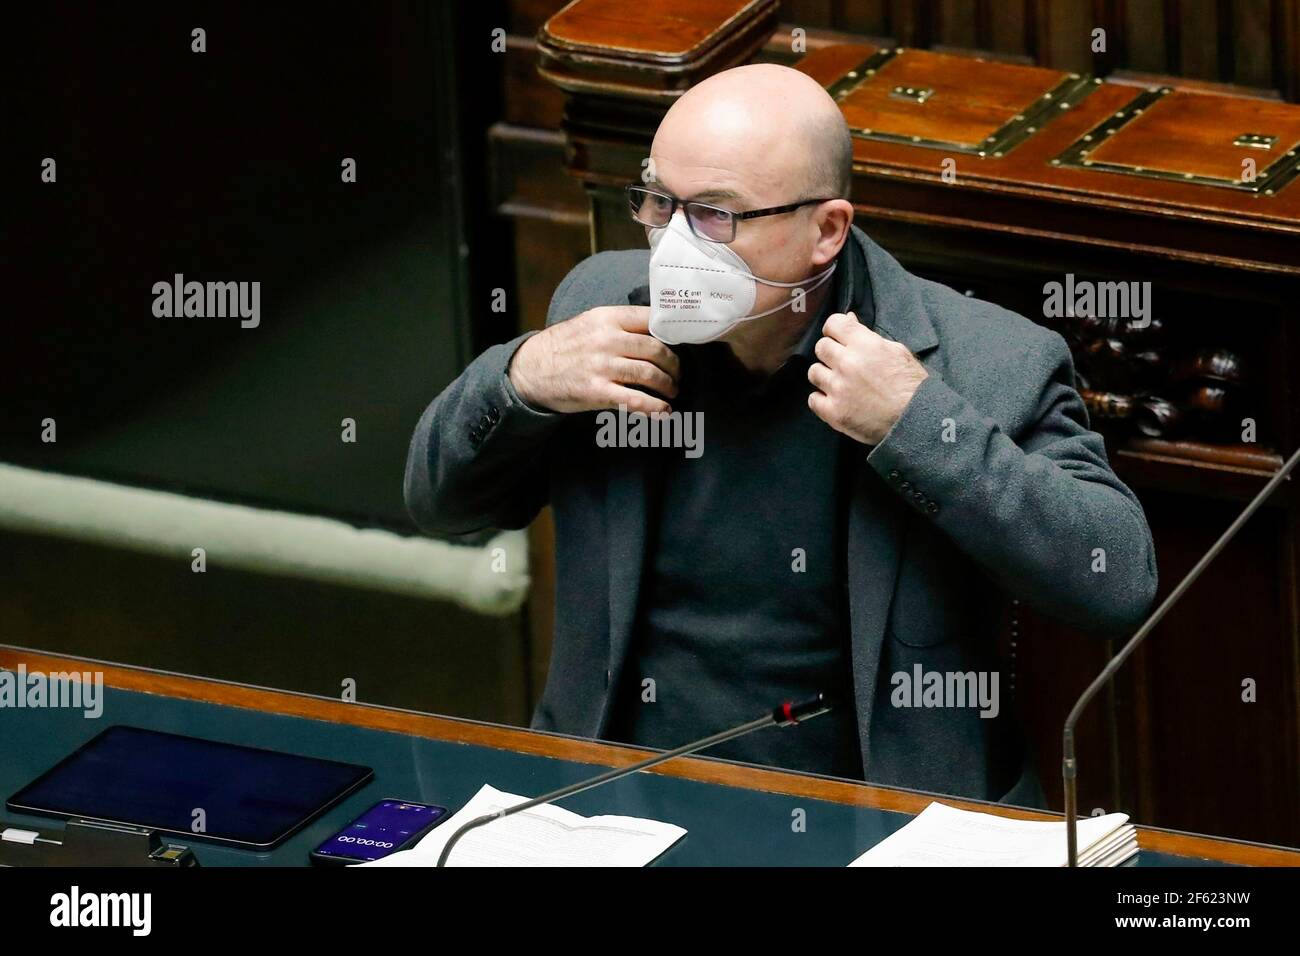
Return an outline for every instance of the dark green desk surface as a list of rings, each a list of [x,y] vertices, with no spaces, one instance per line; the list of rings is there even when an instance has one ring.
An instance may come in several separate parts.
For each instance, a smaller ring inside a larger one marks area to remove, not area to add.
[[[257,853],[189,841],[204,866],[307,866],[309,851],[376,800],[390,797],[460,808],[485,781],[505,791],[534,795],[594,774],[609,766],[335,722],[156,693],[106,687],[103,717],[89,720],[76,710],[0,709],[0,795],[9,796],[111,724],[124,724],[363,764],[375,768],[374,780],[270,853]],[[907,822],[909,814],[847,803],[654,773],[642,773],[566,800],[564,806],[583,815],[606,813],[646,817],[678,824],[688,830],[687,836],[660,858],[657,865],[798,866],[842,866]],[[1139,866],[1202,865],[1210,860],[1145,850],[1136,859]],[[58,821],[1,811],[0,818],[15,824],[57,830]],[[708,761],[713,775],[737,770],[752,783],[753,770],[720,761]],[[251,694],[302,702],[309,709],[316,699],[256,690]],[[806,812],[806,832],[792,830],[792,812],[799,807]],[[404,717],[403,713],[351,705],[348,710]],[[545,746],[549,740],[563,744],[571,738],[527,734]],[[13,667],[9,649],[0,648],[0,666]],[[818,778],[778,774],[768,777],[817,782]],[[494,731],[482,724],[465,724],[478,733]],[[189,682],[188,678],[166,677],[171,685]],[[222,687],[211,682],[193,681],[194,686]],[[501,728],[518,740],[521,730]],[[771,727],[762,733],[793,732]]]

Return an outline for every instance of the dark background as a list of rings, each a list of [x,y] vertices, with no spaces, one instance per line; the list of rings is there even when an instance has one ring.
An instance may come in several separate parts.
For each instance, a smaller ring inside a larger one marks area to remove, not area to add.
[[[5,72],[4,315],[0,367],[0,461],[413,533],[401,497],[407,440],[424,405],[511,320],[488,311],[492,288],[514,289],[509,224],[491,213],[485,184],[487,125],[496,113],[501,56],[491,53],[489,31],[502,5],[409,2],[377,5],[228,3],[51,5],[10,18]],[[345,677],[355,679],[360,699],[525,724],[533,695],[522,616],[487,617],[444,603],[211,567],[201,576],[175,560],[42,536],[0,533],[0,642],[334,695]],[[261,326],[244,330],[237,318],[155,318],[152,285],[177,273],[196,281],[261,281]],[[344,156],[357,160],[357,183],[340,181]],[[57,160],[57,184],[40,182],[41,162]],[[46,417],[57,421],[57,444],[39,440]],[[207,52],[191,52],[194,27],[207,30]],[[355,419],[357,442],[341,442],[342,419]]]
[[[492,90],[468,79],[487,65],[488,35],[467,21],[467,5],[409,3],[375,9],[226,4],[70,6],[33,19],[12,37],[18,54],[8,98],[17,110],[7,149],[19,167],[11,183],[9,268],[12,315],[5,352],[13,367],[0,384],[0,458],[21,463],[401,527],[406,526],[399,476],[414,417],[475,351],[469,315],[489,302],[470,285],[467,249],[485,239],[484,118],[492,116]],[[261,327],[243,330],[236,318],[154,318],[152,285],[177,273],[192,281],[261,281]],[[58,444],[41,444],[39,422],[48,416],[58,421]],[[39,163],[48,155],[58,162],[57,184],[39,182]],[[338,438],[345,416],[357,420],[358,442],[348,446]],[[207,29],[207,53],[191,53],[190,30]],[[340,181],[342,158],[358,161],[357,183]],[[497,259],[496,286],[509,279],[510,262]]]

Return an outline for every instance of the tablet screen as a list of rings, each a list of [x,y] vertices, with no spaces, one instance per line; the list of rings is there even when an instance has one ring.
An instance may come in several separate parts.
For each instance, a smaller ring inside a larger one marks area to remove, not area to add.
[[[63,817],[80,817],[141,826],[195,838],[264,849],[274,846],[373,776],[371,769],[361,766],[123,726],[110,727],[7,801],[9,810]]]

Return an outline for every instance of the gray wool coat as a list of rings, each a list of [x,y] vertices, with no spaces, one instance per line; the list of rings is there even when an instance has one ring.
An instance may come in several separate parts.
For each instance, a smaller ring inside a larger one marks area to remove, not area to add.
[[[997,306],[913,275],[855,226],[851,237],[865,252],[879,334],[908,346],[930,373],[879,446],[863,446],[852,485],[846,559],[854,701],[865,775],[869,782],[1035,806],[1044,802],[1008,693],[1007,669],[994,647],[1000,613],[1010,597],[1090,633],[1117,635],[1135,629],[1156,594],[1156,564],[1149,528],[1137,499],[1110,469],[1101,437],[1090,429],[1066,344],[1058,334]],[[420,529],[443,536],[527,525],[547,502],[554,509],[557,559],[556,623],[549,676],[532,724],[537,728],[600,738],[611,716],[610,702],[632,639],[647,535],[646,467],[635,449],[597,448],[595,413],[566,415],[532,409],[510,385],[506,368],[525,335],[485,351],[431,403],[415,428],[405,474],[405,502]],[[602,252],[579,263],[555,290],[548,326],[600,305],[644,304],[649,252]],[[915,706],[902,675],[999,674],[998,716],[981,716],[978,706]]]

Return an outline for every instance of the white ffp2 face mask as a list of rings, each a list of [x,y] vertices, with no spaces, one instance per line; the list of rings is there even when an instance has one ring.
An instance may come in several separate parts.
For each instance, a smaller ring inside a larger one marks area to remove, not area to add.
[[[769,315],[785,307],[787,302],[755,314],[749,314],[756,301],[758,283],[781,288],[803,288],[804,293],[810,292],[829,278],[836,267],[834,261],[821,273],[811,279],[793,283],[771,281],[752,274],[747,264],[729,245],[700,240],[690,230],[683,212],[672,217],[668,226],[650,230],[650,246],[649,283],[651,295],[649,332],[665,344],[699,344],[715,340],[739,323]]]

